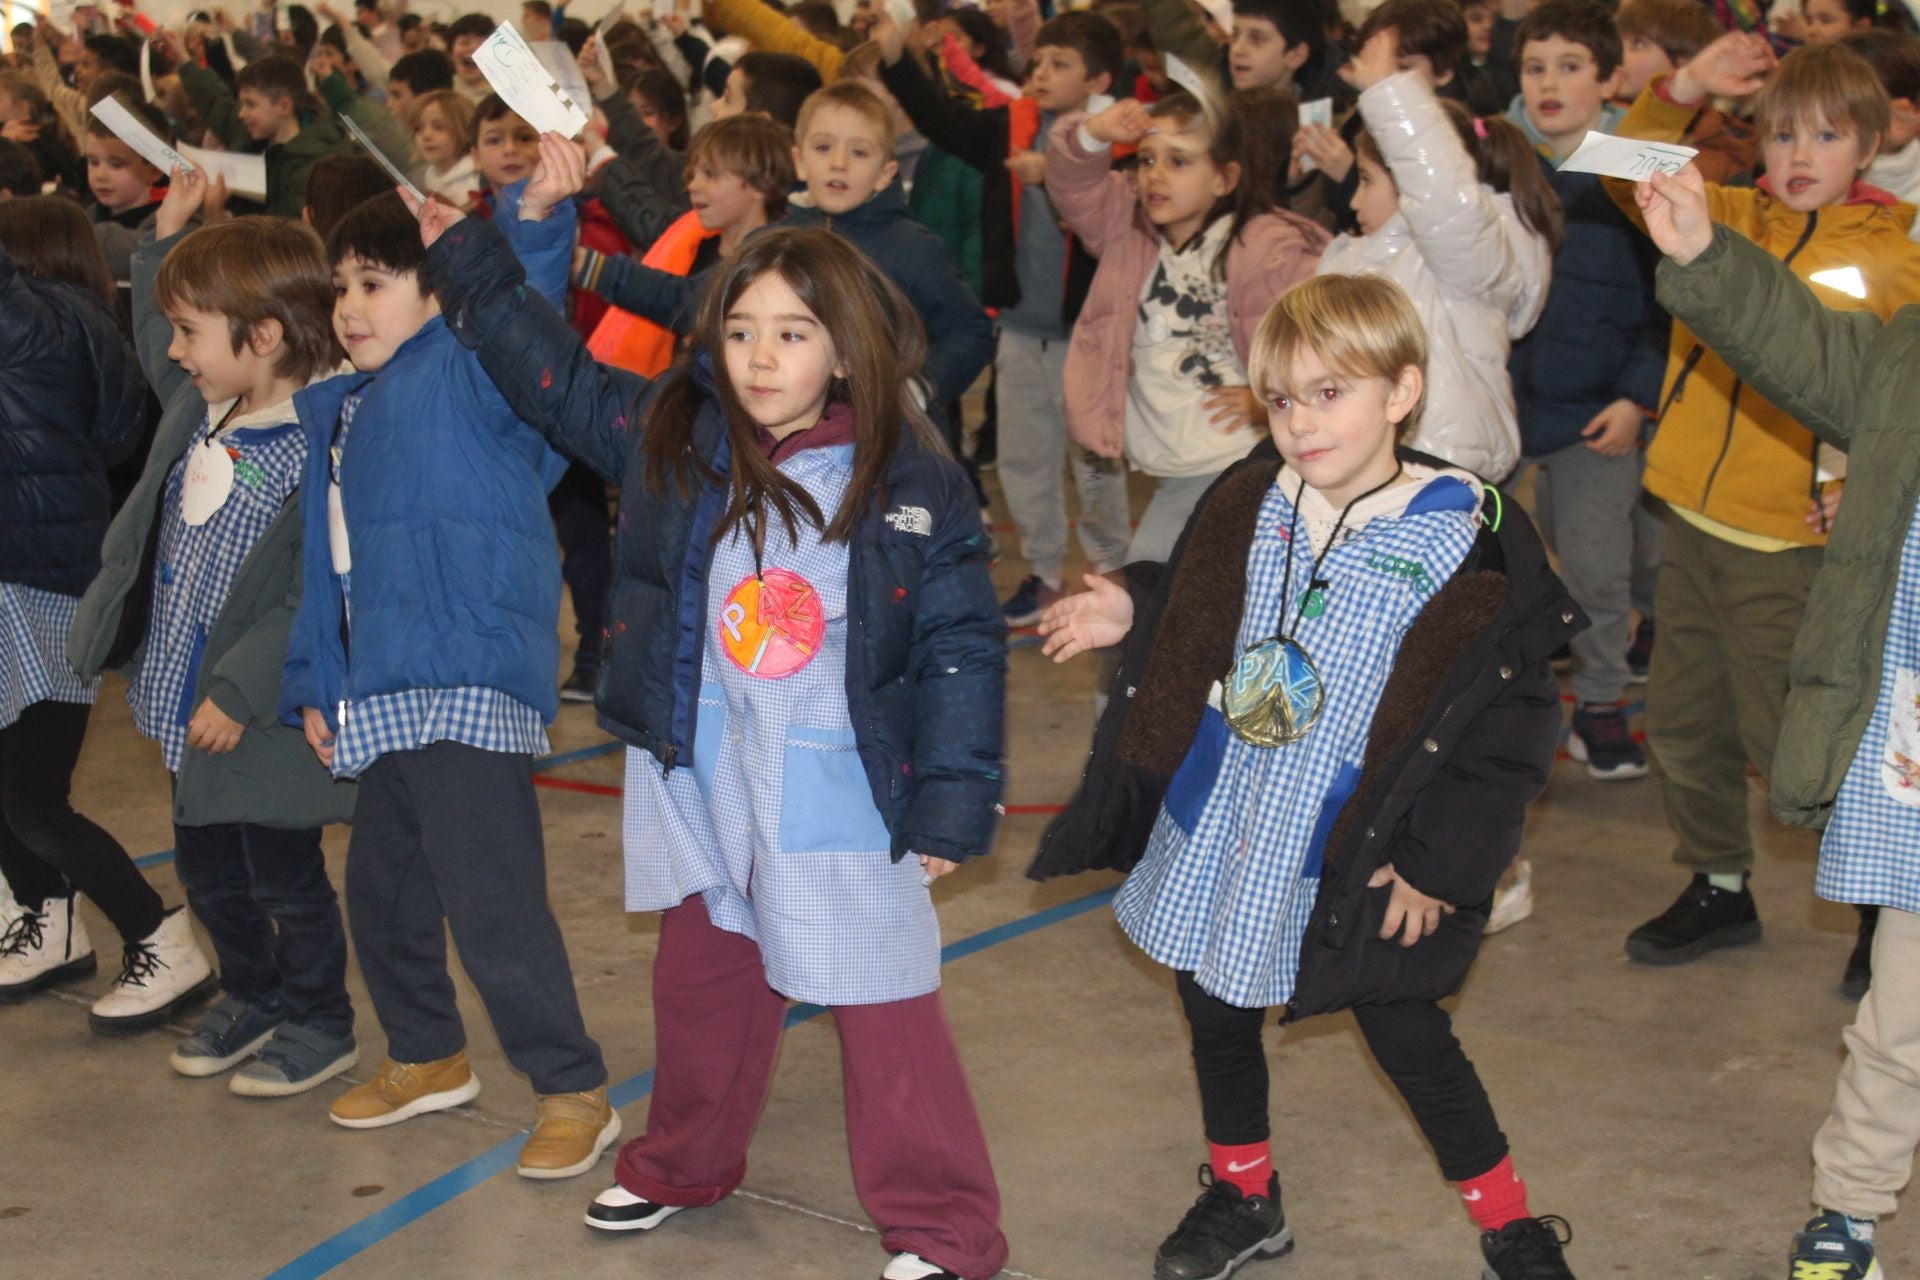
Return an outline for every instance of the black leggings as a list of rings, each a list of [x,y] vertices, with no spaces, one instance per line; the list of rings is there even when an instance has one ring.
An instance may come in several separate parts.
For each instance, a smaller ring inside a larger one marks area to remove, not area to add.
[[[72,809],[69,799],[71,778],[84,740],[91,709],[88,705],[47,700],[28,706],[13,724],[0,730],[0,870],[18,901],[36,911],[50,898],[69,896],[76,888],[94,902],[128,942],[145,939],[157,929],[165,913],[162,900],[137,869],[123,847],[105,831]]]
[[[1431,1000],[1359,1006],[1353,1011],[1373,1058],[1396,1086],[1437,1156],[1444,1177],[1456,1183],[1489,1172],[1508,1154],[1508,1146],[1477,1073],[1452,1032],[1449,1015]],[[1201,990],[1190,973],[1180,972],[1176,980],[1191,1032],[1207,1140],[1220,1145],[1247,1145],[1270,1138],[1268,1067],[1261,1035],[1268,1010],[1233,1007]]]

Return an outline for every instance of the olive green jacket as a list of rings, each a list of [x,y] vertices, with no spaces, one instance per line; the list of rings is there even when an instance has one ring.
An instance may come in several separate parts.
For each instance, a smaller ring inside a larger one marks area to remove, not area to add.
[[[1823,826],[1866,729],[1883,675],[1883,655],[1903,545],[1920,491],[1920,306],[1906,306],[1884,322],[1872,312],[1834,309],[1778,259],[1722,225],[1708,248],[1686,267],[1664,260],[1657,272],[1658,300],[1749,384],[1820,438],[1850,453],[1847,487],[1791,658],[1790,689],[1770,777],[1772,806],[1782,821],[1803,826]]]

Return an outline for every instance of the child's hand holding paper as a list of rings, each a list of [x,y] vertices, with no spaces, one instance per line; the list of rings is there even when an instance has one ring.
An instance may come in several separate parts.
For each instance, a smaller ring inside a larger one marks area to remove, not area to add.
[[[1648,181],[1637,186],[1636,198],[1651,237],[1658,249],[1684,267],[1706,249],[1712,240],[1713,226],[1708,210],[1704,181],[1696,166],[1689,163],[1676,174],[1654,173]]]

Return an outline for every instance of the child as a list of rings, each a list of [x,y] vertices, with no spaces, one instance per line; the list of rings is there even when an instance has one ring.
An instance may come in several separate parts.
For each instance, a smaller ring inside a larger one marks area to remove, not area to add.
[[[529,0],[521,6],[521,33],[528,42],[544,42],[553,40],[553,7],[549,0]]]
[[[276,217],[299,218],[312,164],[343,145],[339,132],[326,116],[311,113],[307,79],[299,61],[278,53],[249,63],[239,72],[233,92],[212,72],[185,58],[183,50],[176,52],[181,86],[208,130],[222,138],[229,150],[264,151],[267,173],[265,211]]]
[[[1046,153],[1046,188],[1070,228],[1100,263],[1072,336],[1063,372],[1068,430],[1075,444],[1154,476],[1157,487],[1125,551],[1125,562],[1164,563],[1202,492],[1257,442],[1258,403],[1248,385],[1246,363],[1252,333],[1275,298],[1312,274],[1328,238],[1321,227],[1273,206],[1271,174],[1284,169],[1293,123],[1291,104],[1275,91],[1248,91],[1221,108],[1181,90],[1145,108],[1127,99],[1092,117],[1068,113],[1053,126]],[[1140,147],[1135,176],[1110,173],[1115,143]]]
[[[492,34],[496,26],[493,19],[483,14],[469,13],[460,17],[446,28],[447,52],[453,67],[454,89],[473,103],[477,104],[495,92],[472,56]]]
[[[138,731],[157,741],[172,780],[175,866],[191,907],[212,938],[225,998],[173,1052],[171,1066],[185,1077],[215,1076],[258,1054],[229,1085],[241,1097],[281,1097],[306,1092],[358,1062],[346,985],[346,938],[321,847],[321,826],[351,817],[353,795],[313,759],[301,733],[276,719],[288,630],[301,587],[300,478],[311,429],[296,416],[292,395],[339,362],[331,329],[332,287],[316,238],[306,228],[265,218],[243,218],[182,235],[208,185],[198,170],[176,173],[149,243],[136,255],[133,300],[138,350],[164,415],[140,481],[106,533],[103,570],[82,601],[70,638],[76,671],[88,679],[110,665],[130,679],[127,697]],[[223,454],[225,482],[203,482],[206,457]]]
[[[545,497],[565,466],[492,390],[440,314],[414,223],[395,197],[367,202],[336,227],[328,247],[335,288],[334,329],[360,374],[331,380],[295,396],[301,419],[333,424],[312,436],[303,480],[306,559],[278,710],[336,776],[359,778],[347,872],[348,915],[356,952],[389,1048],[374,1078],[334,1100],[329,1116],[348,1129],[377,1128],[464,1103],[478,1093],[446,964],[444,930],[449,927],[511,1064],[532,1079],[540,1114],[517,1165],[525,1178],[565,1178],[588,1171],[619,1132],[600,1051],[583,1026],[563,938],[548,903],[540,819],[529,770],[556,712],[558,573]],[[577,148],[552,137],[530,181],[501,189],[495,216],[531,261],[537,287],[560,298],[574,223],[568,188],[550,177],[580,163]]]
[[[39,194],[42,180],[39,166],[32,153],[25,146],[0,137],[0,200],[32,197]]]
[[[1657,404],[1667,328],[1652,295],[1650,248],[1592,175],[1564,172],[1558,167],[1591,130],[1613,132],[1620,114],[1608,104],[1620,76],[1621,40],[1610,13],[1589,0],[1547,0],[1524,18],[1515,36],[1522,92],[1506,115],[1536,146],[1565,214],[1564,237],[1556,254],[1545,307],[1532,331],[1515,345],[1509,366],[1526,464],[1535,466],[1535,513],[1544,536],[1560,556],[1559,572],[1593,624],[1572,642],[1574,712],[1568,749],[1596,781],[1624,781],[1647,776],[1646,755],[1630,734],[1624,709],[1633,611],[1652,617],[1650,565],[1658,563],[1658,531],[1641,511],[1642,433]]]
[[[1871,30],[1847,34],[1839,43],[1861,55],[1874,69],[1889,97],[1889,118],[1886,139],[1864,174],[1866,183],[1887,191],[1905,203],[1920,206],[1920,147],[1913,144],[1920,135],[1920,38],[1887,30]],[[1920,218],[1909,234],[1920,239]]]
[[[1683,324],[1780,409],[1852,458],[1850,485],[1810,593],[1768,778],[1774,812],[1788,823],[1823,828],[1816,888],[1822,898],[1879,907],[1870,986],[1852,1025],[1830,1112],[1814,1140],[1812,1199],[1820,1211],[1792,1241],[1792,1276],[1859,1280],[1882,1275],[1876,1261],[1878,1220],[1898,1209],[1897,1192],[1908,1183],[1920,1128],[1913,985],[1920,970],[1919,825],[1915,820],[1915,670],[1920,661],[1917,535],[1912,407],[1920,397],[1914,312],[1887,318],[1841,300],[1730,227],[1713,226],[1714,195],[1695,173],[1685,169],[1675,178],[1657,178],[1639,197],[1650,233],[1671,261],[1660,266],[1660,299]]]
[[[1615,22],[1623,44],[1618,102],[1630,106],[1656,77],[1668,76],[1726,33],[1698,0],[1633,0],[1619,11]],[[1703,102],[1683,141],[1702,153],[1695,161],[1709,181],[1746,185],[1757,158],[1757,146],[1751,126]]]
[[[1879,6],[1876,0],[1803,0],[1801,8],[1803,38],[1810,44],[1836,41],[1849,33],[1870,29]]]
[[[307,201],[302,211],[302,219],[323,243],[337,224],[359,204],[392,191],[393,179],[372,157],[356,149],[355,153],[337,153],[318,160],[311,172]]]
[[[167,909],[116,840],[70,807],[69,789],[99,681],[78,678],[68,660],[67,635],[86,585],[100,568],[99,547],[110,516],[106,469],[134,444],[144,423],[145,383],[113,317],[114,287],[88,221],[76,206],[60,197],[33,197],[0,203],[0,440],[5,440],[5,481],[0,486],[0,844],[0,869],[22,909],[0,937],[0,1000],[11,1000],[93,973],[98,965],[74,896],[84,892],[106,915],[124,941],[123,970],[89,1017],[95,1032],[131,1031],[159,1024],[212,988],[211,973],[183,909]]]
[[[1064,454],[1079,496],[1078,533],[1088,560],[1101,573],[1121,566],[1131,531],[1124,467],[1069,442],[1062,391],[1069,338],[1094,274],[1095,262],[1076,236],[1065,232],[1044,186],[1044,156],[1054,124],[1110,88],[1124,61],[1124,45],[1114,25],[1095,13],[1065,12],[1040,27],[1025,96],[1004,107],[979,109],[940,94],[905,48],[898,28],[884,11],[876,15],[872,34],[882,49],[881,79],[928,141],[983,173],[981,216],[985,305],[997,307],[1000,333],[995,365],[997,403],[1003,408],[998,452],[999,478],[1029,572],[1003,607],[1009,626],[1031,625],[1063,589],[1068,525],[1060,462]]]
[[[1354,206],[1363,234],[1338,238],[1319,259],[1322,274],[1378,274],[1394,280],[1410,295],[1428,333],[1431,404],[1408,444],[1483,477],[1507,477],[1520,462],[1520,441],[1507,366],[1512,343],[1530,331],[1545,304],[1552,254],[1558,248],[1563,220],[1558,200],[1518,127],[1505,120],[1473,121],[1459,105],[1439,101],[1416,70],[1396,72],[1398,32],[1378,29],[1347,70],[1366,129],[1357,139],[1358,186]]]
[[[434,91],[453,89],[453,66],[447,55],[438,49],[427,49],[405,55],[393,63],[387,85],[387,107],[398,120],[410,126],[415,102]]]
[[[743,113],[758,113],[793,127],[803,102],[822,86],[822,77],[812,64],[796,55],[755,50],[743,56],[733,65],[726,78],[723,93],[712,105],[711,118],[716,120]]]
[[[1048,830],[1030,876],[1110,867],[1131,872],[1114,903],[1122,928],[1150,957],[1174,969],[1191,1031],[1210,1158],[1199,1200],[1158,1250],[1155,1280],[1225,1279],[1247,1260],[1292,1249],[1271,1148],[1263,1028],[1269,1008],[1284,1006],[1286,1021],[1351,1007],[1374,1059],[1395,1084],[1479,1228],[1489,1280],[1570,1280],[1554,1218],[1534,1218],[1485,1091],[1439,1004],[1466,980],[1497,879],[1520,847],[1527,807],[1547,782],[1559,729],[1558,692],[1548,656],[1581,622],[1525,517],[1470,474],[1395,446],[1417,418],[1425,392],[1426,339],[1409,299],[1387,279],[1323,275],[1279,299],[1254,336],[1250,372],[1269,413],[1272,442],[1229,470],[1197,508],[1157,588],[1135,594],[1096,576],[1041,621],[1054,659],[1126,640],[1123,662],[1080,791]]]
[[[597,701],[604,722],[629,742],[625,823],[628,908],[665,911],[654,973],[656,1074],[646,1134],[622,1149],[614,1185],[587,1209],[587,1225],[608,1231],[648,1231],[682,1209],[714,1204],[739,1187],[790,997],[831,1006],[840,1030],[856,1188],[890,1253],[885,1280],[987,1280],[1005,1263],[998,1193],[965,1075],[939,1000],[939,929],[925,885],[989,847],[1002,780],[1004,648],[973,491],[907,393],[922,350],[909,306],[896,288],[842,237],[784,227],[750,238],[705,293],[692,336],[696,354],[654,387],[594,363],[561,318],[528,291],[503,244],[484,228],[438,235],[447,214],[430,206],[421,226],[450,313],[516,411],[623,488],[620,566],[608,667]]]
[[[473,153],[473,104],[453,90],[439,90],[422,95],[413,105],[411,114],[413,143],[423,167],[420,177],[423,190],[463,208],[470,206],[483,183]]]
[[[1627,955],[1642,963],[1683,964],[1714,949],[1758,940],[1762,929],[1747,882],[1754,855],[1747,816],[1749,765],[1769,776],[1787,691],[1789,657],[1822,556],[1844,460],[1823,458],[1813,434],[1780,405],[1746,387],[1746,380],[1683,323],[1674,325],[1661,425],[1646,457],[1646,486],[1672,511],[1657,591],[1664,631],[1649,680],[1649,743],[1660,761],[1667,811],[1680,842],[1672,857],[1694,874],[1672,906],[1628,936]],[[1693,109],[1709,95],[1746,93],[1766,82],[1754,105],[1767,176],[1759,189],[1708,186],[1711,215],[1782,259],[1838,306],[1890,317],[1899,306],[1920,300],[1920,249],[1908,237],[1915,210],[1858,180],[1887,132],[1886,93],[1867,62],[1840,44],[1807,45],[1782,61],[1770,80],[1772,53],[1765,40],[1735,33],[1643,93],[1621,129],[1630,136],[1678,140]],[[1614,199],[1631,204],[1632,185],[1618,182]]]
[[[89,117],[84,146],[88,188],[95,201],[91,210],[96,234],[116,285],[130,280],[132,256],[144,233],[151,228],[167,176],[127,145],[99,117]],[[115,100],[164,140],[172,135],[164,117],[155,108],[122,95]]]
[[[1461,89],[1467,107],[1476,116],[1499,115],[1519,91],[1519,82],[1512,63],[1510,40],[1496,50],[1495,34],[1500,22],[1498,7],[1490,0],[1461,0],[1460,6],[1467,33],[1466,50],[1459,66]]]
[[[0,72],[0,129],[8,139],[22,142],[33,154],[42,172],[65,192],[76,196],[85,188],[85,168],[49,98],[31,78],[21,72]]]
[[[498,94],[489,94],[474,107],[472,157],[482,183],[472,198],[471,208],[484,213],[491,209],[494,194],[529,178],[540,161],[539,132],[514,112]]]
[[[685,152],[689,142],[686,95],[683,87],[668,73],[658,68],[649,68],[636,75],[627,83],[626,92],[627,99],[663,149],[674,152]]]

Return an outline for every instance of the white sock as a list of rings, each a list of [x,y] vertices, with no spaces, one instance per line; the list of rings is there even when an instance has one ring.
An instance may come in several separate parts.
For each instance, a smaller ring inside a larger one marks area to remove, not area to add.
[[[1739,893],[1745,888],[1745,876],[1739,872],[1731,874],[1712,874],[1707,877],[1709,884],[1714,888],[1729,892]]]

